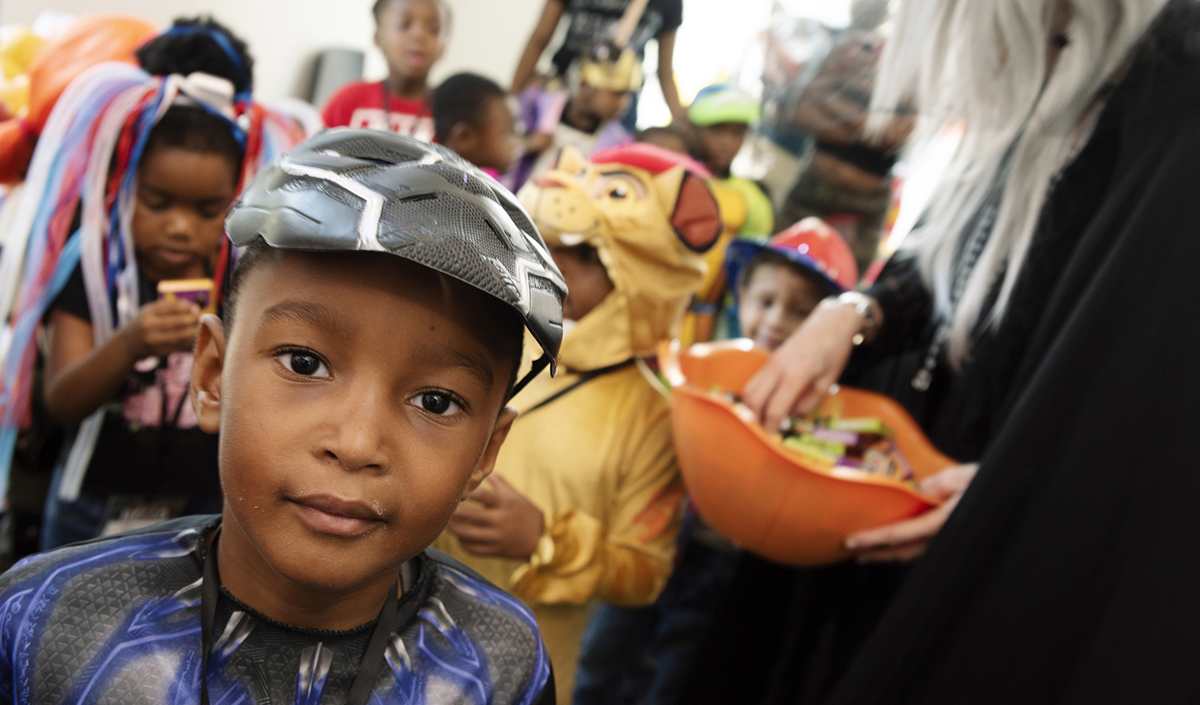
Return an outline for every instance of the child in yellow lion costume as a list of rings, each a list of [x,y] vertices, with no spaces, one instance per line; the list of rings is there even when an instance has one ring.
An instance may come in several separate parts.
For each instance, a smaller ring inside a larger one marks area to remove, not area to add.
[[[590,163],[566,148],[555,167],[519,193],[563,272],[569,289],[563,318],[576,320],[561,344],[559,377],[541,376],[511,402],[521,412],[499,454],[493,482],[482,487],[456,513],[438,546],[527,602],[537,616],[556,674],[559,702],[569,702],[579,646],[591,600],[631,606],[652,603],[664,587],[671,571],[683,492],[672,443],[669,403],[646,363],[660,341],[673,335],[684,310],[705,274],[704,254],[721,231],[718,205],[704,179],[686,170],[681,156],[650,145],[637,144],[596,153]]]

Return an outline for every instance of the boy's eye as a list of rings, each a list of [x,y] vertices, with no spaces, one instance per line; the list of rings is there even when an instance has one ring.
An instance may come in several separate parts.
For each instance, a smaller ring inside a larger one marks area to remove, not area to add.
[[[296,374],[307,377],[326,378],[330,376],[329,371],[323,360],[313,353],[302,351],[290,351],[280,354],[277,358],[287,369]]]
[[[448,393],[435,391],[427,391],[414,396],[411,401],[417,406],[430,413],[441,416],[454,416],[462,410],[460,406]]]
[[[225,204],[215,203],[209,203],[200,206],[196,209],[199,216],[205,219],[214,219],[219,217],[223,218],[227,212],[227,208]]]

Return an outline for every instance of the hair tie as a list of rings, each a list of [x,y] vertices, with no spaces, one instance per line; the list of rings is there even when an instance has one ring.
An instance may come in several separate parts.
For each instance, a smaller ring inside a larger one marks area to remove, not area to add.
[[[235,93],[235,100],[242,99],[248,100],[252,90],[252,82],[245,65],[228,36],[217,30],[200,25],[174,25],[157,37],[149,40],[147,44],[158,38],[170,36],[203,35],[212,39],[230,60],[242,81],[244,89]]]

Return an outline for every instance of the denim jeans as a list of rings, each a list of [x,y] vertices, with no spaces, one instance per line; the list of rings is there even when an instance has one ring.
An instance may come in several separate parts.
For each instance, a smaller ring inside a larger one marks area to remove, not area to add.
[[[100,535],[106,521],[107,500],[101,498],[96,498],[81,494],[77,500],[64,502],[58,495],[64,467],[60,463],[54,473],[45,505],[41,536],[41,550],[45,551],[65,545],[94,538]]]

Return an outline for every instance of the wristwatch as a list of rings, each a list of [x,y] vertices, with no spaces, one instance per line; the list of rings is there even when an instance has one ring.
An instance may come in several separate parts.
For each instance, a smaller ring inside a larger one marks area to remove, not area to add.
[[[861,292],[853,291],[847,291],[836,297],[837,304],[853,306],[856,313],[863,319],[863,323],[859,331],[853,336],[852,341],[855,346],[859,346],[875,333],[880,324],[871,298]]]

